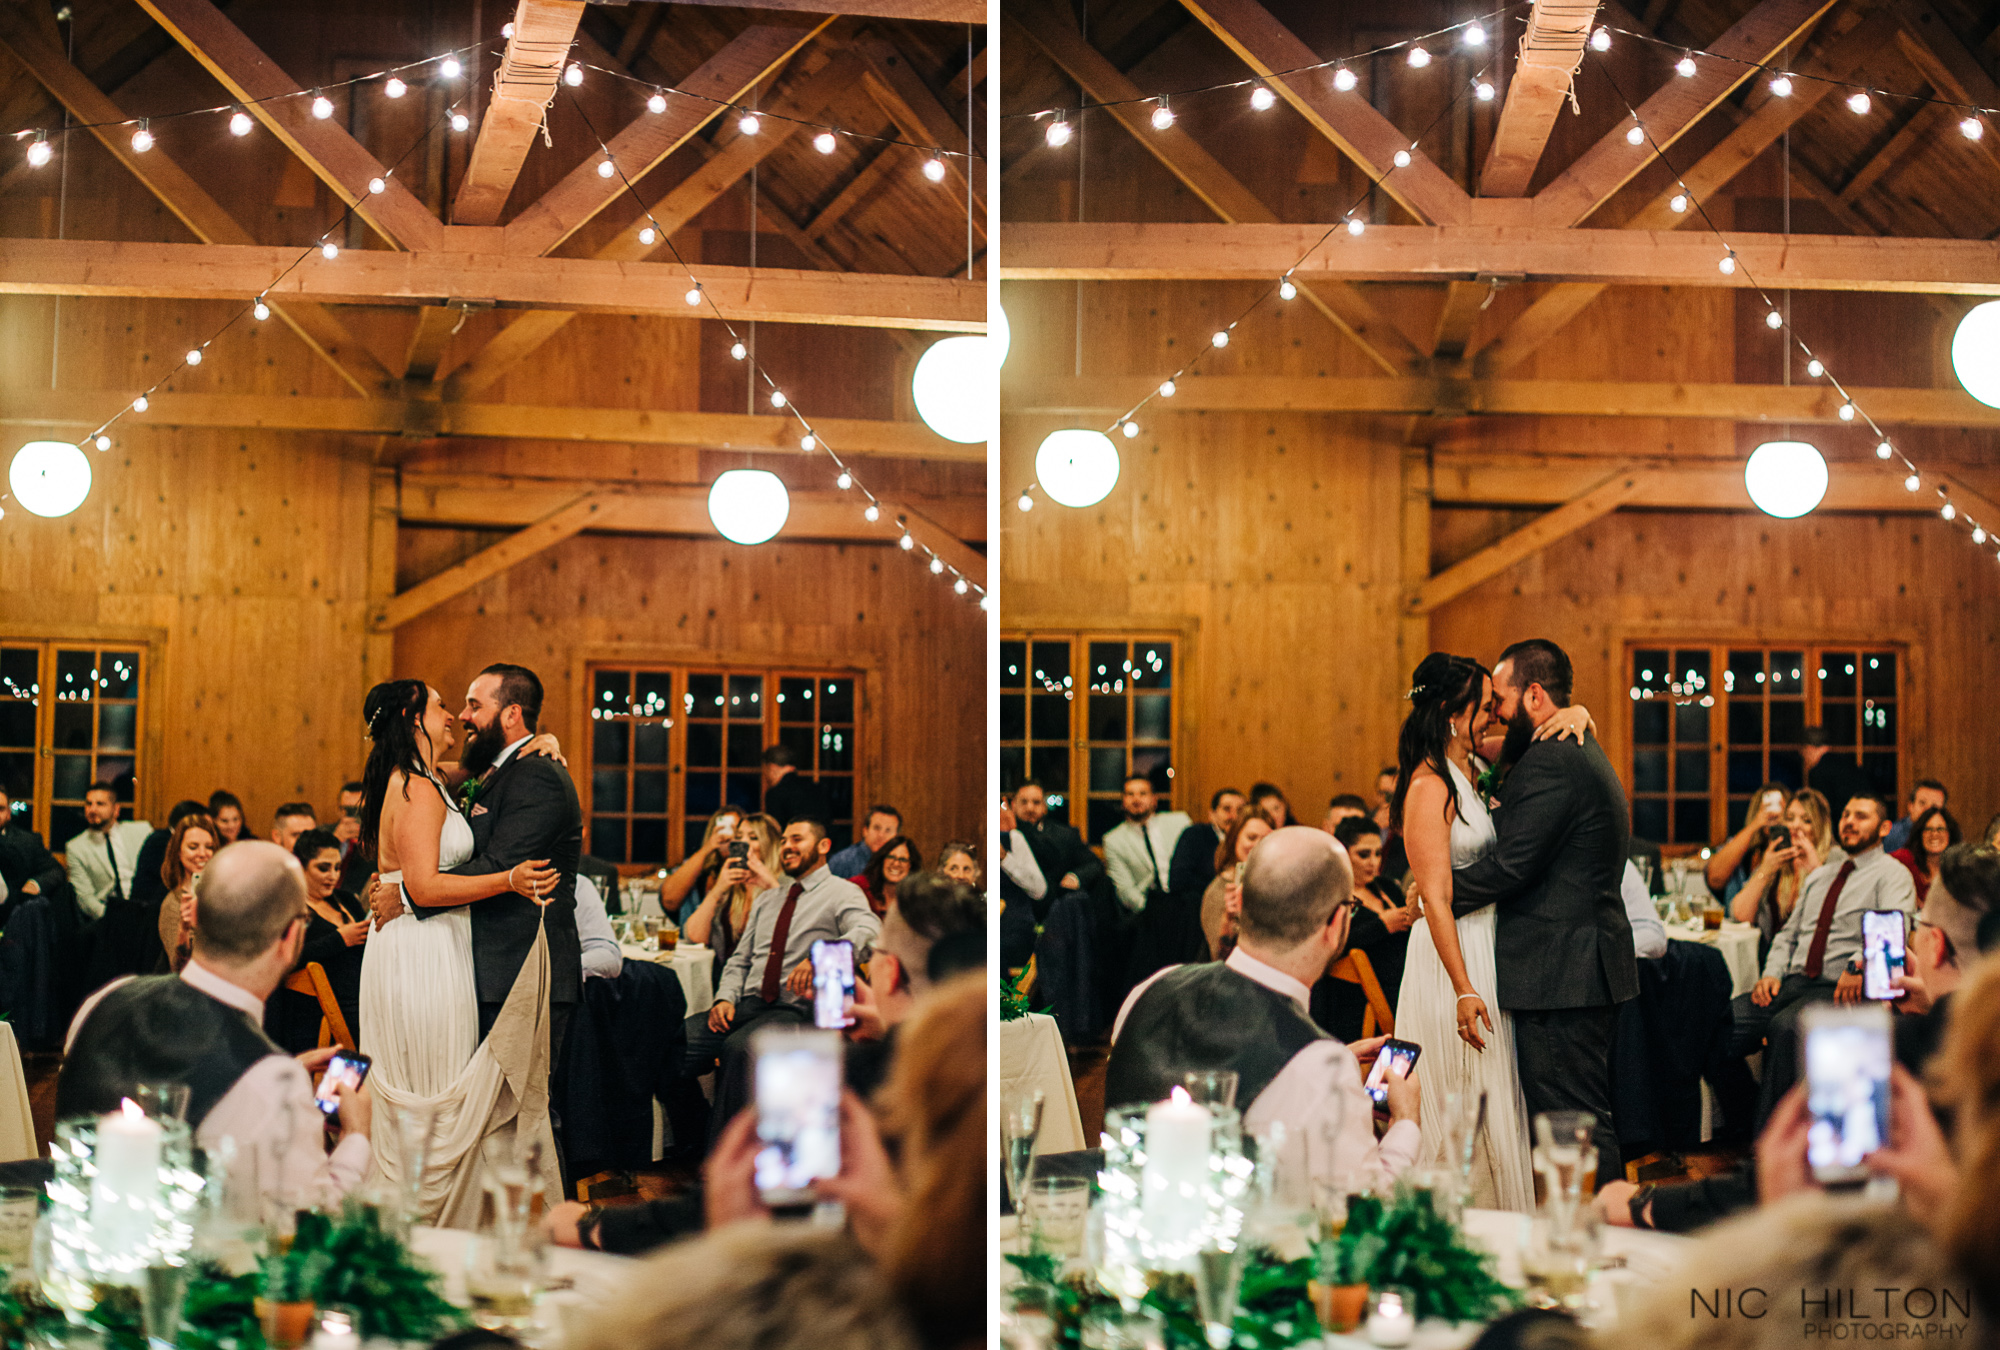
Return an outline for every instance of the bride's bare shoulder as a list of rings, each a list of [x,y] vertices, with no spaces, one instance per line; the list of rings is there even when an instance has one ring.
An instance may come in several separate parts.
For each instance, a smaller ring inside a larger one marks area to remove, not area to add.
[[[1444,780],[1428,763],[1418,765],[1412,774],[1405,802],[1405,819],[1448,821],[1451,815],[1451,805]]]

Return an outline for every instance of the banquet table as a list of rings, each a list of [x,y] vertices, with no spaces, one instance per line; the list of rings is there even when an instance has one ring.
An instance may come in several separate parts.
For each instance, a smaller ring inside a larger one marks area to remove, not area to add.
[[[1719,930],[1707,930],[1698,922],[1692,925],[1666,924],[1666,933],[1669,938],[1696,942],[1715,947],[1723,957],[1731,976],[1733,998],[1750,992],[1760,974],[1758,959],[1759,931],[1754,924],[1725,921]]]
[[[23,1065],[12,1026],[0,1020],[0,1163],[32,1159],[39,1156]]]
[[[714,1002],[713,953],[708,946],[683,942],[670,951],[655,951],[645,945],[621,942],[621,953],[625,960],[651,962],[668,966],[680,981],[690,1015],[707,1010]]]
[[[1032,1014],[1000,1024],[1001,1100],[1038,1087],[1044,1092],[1044,1112],[1037,1144],[1037,1153],[1069,1152],[1090,1147],[1084,1133],[1067,1056],[1056,1020],[1047,1014]]]
[[[549,1288],[537,1306],[537,1331],[529,1333],[532,1343],[544,1350],[560,1350],[569,1340],[568,1329],[591,1310],[614,1305],[625,1291],[624,1286],[635,1263],[630,1258],[579,1249],[552,1247],[547,1249]],[[466,1279],[467,1256],[473,1234],[462,1230],[419,1227],[410,1230],[410,1248],[443,1275],[445,1299],[461,1307],[467,1306]]]

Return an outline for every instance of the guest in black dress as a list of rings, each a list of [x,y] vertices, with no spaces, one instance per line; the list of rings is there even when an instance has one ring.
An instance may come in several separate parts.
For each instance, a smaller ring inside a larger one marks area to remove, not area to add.
[[[329,831],[316,829],[302,832],[292,850],[306,872],[308,928],[296,971],[315,961],[323,968],[352,1034],[359,1042],[359,981],[365,946],[371,926],[368,907],[358,896],[337,888],[342,862],[340,841]],[[265,1031],[288,1052],[297,1053],[317,1047],[322,1014],[316,998],[280,987],[266,1004]]]
[[[1380,876],[1383,848],[1381,829],[1371,817],[1363,816],[1342,819],[1334,836],[1347,850],[1361,907],[1354,912],[1348,950],[1364,953],[1373,969],[1393,1014],[1396,1007],[1406,959],[1410,930],[1416,920],[1416,910],[1404,904],[1404,895],[1396,884]],[[1311,1015],[1321,1027],[1345,1041],[1360,1040],[1367,999],[1360,985],[1323,977],[1313,985]]]

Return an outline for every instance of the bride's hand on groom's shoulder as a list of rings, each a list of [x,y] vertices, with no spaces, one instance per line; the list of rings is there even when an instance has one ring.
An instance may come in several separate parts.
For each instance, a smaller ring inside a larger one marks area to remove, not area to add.
[[[520,753],[523,757],[532,756],[548,757],[554,759],[560,766],[567,767],[567,759],[561,752],[559,740],[554,734],[545,732],[537,735],[524,746]]]
[[[1592,736],[1596,735],[1596,727],[1587,710],[1580,705],[1572,705],[1557,712],[1534,731],[1533,739],[1538,741],[1552,738],[1561,739],[1574,739],[1580,744],[1584,743],[1586,730]]]

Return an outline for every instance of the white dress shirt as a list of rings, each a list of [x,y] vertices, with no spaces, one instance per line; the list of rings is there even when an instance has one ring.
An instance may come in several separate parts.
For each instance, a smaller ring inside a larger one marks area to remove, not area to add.
[[[846,939],[853,943],[856,963],[867,961],[882,926],[859,887],[835,876],[822,864],[802,878],[781,878],[781,885],[760,893],[753,901],[740,939],[726,964],[716,993],[717,1001],[739,1004],[746,995],[760,994],[783,904],[794,883],[803,887],[788,928],[780,968],[783,978],[809,957],[813,941]],[[781,980],[777,1002],[810,1009],[812,996],[796,994]]]
[[[1841,976],[1849,960],[1862,954],[1862,914],[1868,910],[1898,910],[1913,916],[1917,909],[1914,880],[1908,869],[1877,846],[1851,859],[1854,867],[1841,891],[1828,936],[1819,978],[1831,980]],[[1825,899],[1848,859],[1829,860],[1806,877],[1790,915],[1774,935],[1762,974],[1779,980],[1790,974],[1803,974]]]
[[[583,977],[617,979],[622,973],[622,952],[609,919],[604,901],[594,882],[580,871],[575,879],[575,919],[581,945]]]
[[[1377,1141],[1373,1129],[1373,1104],[1367,1096],[1356,1057],[1340,1039],[1329,1036],[1300,1050],[1243,1111],[1243,1132],[1268,1140],[1273,1125],[1282,1125],[1277,1167],[1279,1177],[1309,1177],[1312,1182],[1337,1183],[1355,1191],[1395,1181],[1418,1156],[1421,1132],[1415,1121],[1396,1121]],[[1309,1009],[1310,991],[1304,983],[1252,956],[1239,945],[1226,960],[1229,968]],[[1159,977],[1179,967],[1167,967],[1140,983],[1125,1000],[1113,1028],[1114,1044],[1136,999]],[[1323,1142],[1330,1133],[1334,1147]]]
[[[1047,895],[1048,881],[1028,845],[1022,832],[1018,828],[1003,835],[1002,872],[1018,886],[1032,900],[1039,901]]]
[[[348,1133],[329,1155],[323,1147],[324,1116],[314,1101],[311,1077],[297,1059],[276,1051],[250,1067],[214,1105],[196,1130],[196,1144],[213,1158],[226,1138],[235,1141],[228,1191],[233,1206],[250,1210],[234,1216],[255,1222],[260,1197],[280,1197],[298,1201],[300,1206],[332,1207],[365,1176],[372,1154],[367,1136]],[[261,1027],[264,1009],[263,1000],[192,959],[178,976],[197,990],[244,1013]],[[106,994],[134,977],[124,977],[104,987],[86,1001],[73,1020],[65,1045],[66,1054],[82,1025]]]
[[[1185,812],[1156,812],[1141,825],[1128,819],[1106,833],[1102,842],[1106,869],[1124,906],[1135,912],[1144,908],[1148,889],[1167,890],[1171,860],[1180,836],[1192,823]]]
[[[1642,959],[1655,959],[1665,955],[1667,948],[1667,936],[1648,889],[1635,864],[1627,859],[1621,885],[1621,895],[1632,930],[1636,955]]]
[[[118,890],[126,899],[131,897],[138,854],[153,831],[153,825],[144,821],[117,821],[102,829],[90,828],[69,840],[64,847],[65,866],[80,910],[89,918],[101,917],[112,888],[111,855],[106,854],[106,839],[109,835],[117,863]]]

